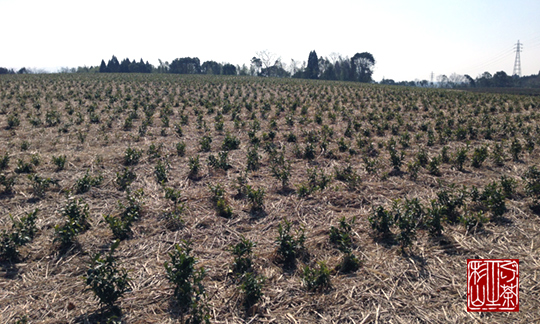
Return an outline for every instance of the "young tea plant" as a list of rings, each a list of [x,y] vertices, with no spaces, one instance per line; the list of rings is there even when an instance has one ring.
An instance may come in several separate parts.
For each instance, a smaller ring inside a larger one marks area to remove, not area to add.
[[[109,254],[105,256],[103,256],[99,253],[94,254],[91,261],[90,267],[87,271],[86,276],[84,277],[86,285],[90,287],[89,290],[93,291],[95,295],[99,300],[100,306],[105,306],[112,310],[115,308],[114,303],[120,298],[129,290],[129,284],[128,271],[124,269],[118,269],[116,259],[113,254],[116,248],[119,246],[120,240],[116,240],[111,246]]]
[[[56,166],[56,172],[63,170],[64,170],[66,161],[66,155],[61,155],[57,157],[56,156],[52,156],[53,165],[54,163]]]
[[[130,169],[128,167],[124,167],[124,168],[122,172],[117,172],[116,175],[116,179],[115,181],[117,185],[121,191],[124,191],[136,180],[137,176],[134,171],[133,169],[134,168]]]
[[[250,310],[256,303],[260,301],[263,295],[262,290],[263,285],[265,281],[264,277],[260,275],[256,275],[252,272],[248,272],[244,274],[242,282],[240,288],[244,295],[244,305],[246,310]]]
[[[183,241],[182,245],[175,244],[172,252],[168,252],[171,260],[164,263],[164,265],[169,281],[174,286],[174,297],[183,311],[191,311],[191,317],[188,323],[209,323],[209,315],[207,307],[203,304],[206,296],[205,289],[202,282],[206,274],[204,268],[195,269],[196,259],[191,254],[192,250],[190,241]]]
[[[250,202],[251,206],[251,212],[254,213],[264,210],[264,200],[265,192],[264,188],[259,188],[256,190],[249,185],[248,184],[246,188],[247,192],[247,197]]]
[[[85,203],[83,199],[79,199],[69,198],[67,204],[61,211],[62,216],[67,218],[66,222],[62,225],[55,226],[55,234],[56,236],[55,241],[61,242],[61,249],[66,249],[74,245],[76,236],[90,228],[90,225],[88,221],[89,215],[89,209],[88,204]]]
[[[308,291],[322,291],[330,286],[330,271],[324,261],[319,261],[317,269],[308,267],[310,266],[305,266],[303,270],[302,279],[304,285]]]
[[[32,241],[37,231],[36,224],[38,209],[35,210],[27,214],[18,221],[14,219],[11,215],[9,215],[13,223],[11,232],[2,231],[0,235],[0,260],[5,261],[16,261],[20,258],[20,254],[18,248]]]
[[[296,236],[295,238],[291,232],[292,223],[285,218],[279,223],[278,228],[278,236],[275,242],[277,245],[277,253],[280,261],[287,267],[293,266],[295,262],[297,257],[305,250],[304,244],[305,240],[304,229],[302,228],[296,231]]]
[[[90,176],[88,170],[83,177],[83,178],[78,179],[75,184],[75,190],[76,194],[80,194],[88,192],[91,188],[93,186],[100,186],[103,180],[103,176],[101,175],[95,176]]]
[[[130,147],[128,147],[125,152],[124,156],[124,160],[123,162],[125,166],[128,166],[137,165],[142,155],[142,150],[137,149],[133,149]]]
[[[242,235],[240,238],[240,242],[230,247],[229,250],[234,256],[234,262],[232,268],[233,273],[237,275],[242,275],[248,272],[252,272],[252,259],[253,249],[256,245],[256,244]]]

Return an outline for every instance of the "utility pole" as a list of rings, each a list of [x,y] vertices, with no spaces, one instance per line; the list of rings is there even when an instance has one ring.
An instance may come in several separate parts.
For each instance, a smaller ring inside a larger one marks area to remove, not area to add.
[[[433,76],[434,76],[433,72],[431,72],[431,86],[433,86]]]
[[[513,72],[513,76],[517,75],[517,76],[521,77],[521,66],[520,53],[522,50],[523,45],[518,39],[518,41],[514,48],[516,55]]]

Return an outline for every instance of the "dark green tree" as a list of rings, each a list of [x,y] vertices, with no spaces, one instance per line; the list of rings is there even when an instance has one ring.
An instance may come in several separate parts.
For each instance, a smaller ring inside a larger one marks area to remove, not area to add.
[[[309,53],[308,62],[305,73],[306,74],[306,78],[311,79],[318,79],[319,77],[319,61],[316,53],[315,50],[314,50]]]
[[[202,64],[201,69],[201,73],[204,74],[212,74],[217,75],[221,74],[221,70],[222,68],[221,64],[218,63],[214,61],[206,61]]]
[[[107,69],[112,73],[118,73],[120,69],[120,64],[117,58],[113,55],[111,59],[108,63],[107,65]]]
[[[351,81],[356,81],[368,83],[372,81],[373,67],[374,69],[375,61],[373,55],[367,52],[357,53],[351,58],[351,68],[352,66],[351,73],[354,75],[351,77]]]
[[[222,74],[225,75],[235,75],[237,74],[237,70],[235,66],[231,64],[225,64],[222,69]]]
[[[109,72],[109,71],[106,64],[105,63],[103,59],[101,62],[101,64],[99,70],[100,73],[105,73]]]

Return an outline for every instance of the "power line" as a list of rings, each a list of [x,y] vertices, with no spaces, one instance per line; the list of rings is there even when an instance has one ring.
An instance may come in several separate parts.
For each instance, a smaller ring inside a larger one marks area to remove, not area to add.
[[[516,43],[515,48],[516,55],[513,72],[513,75],[517,75],[517,76],[521,77],[521,67],[520,52],[522,51],[523,43],[522,45],[518,39],[517,45]]]

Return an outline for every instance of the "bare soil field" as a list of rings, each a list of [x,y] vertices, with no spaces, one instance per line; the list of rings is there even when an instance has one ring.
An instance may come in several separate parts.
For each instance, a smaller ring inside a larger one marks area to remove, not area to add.
[[[540,122],[540,97],[402,88],[349,83],[257,78],[156,75],[65,75],[0,75],[0,323],[149,323],[204,322],[205,316],[213,323],[540,323],[540,201]],[[467,259],[510,259],[520,259],[519,313],[467,313]],[[103,300],[94,291],[110,278],[116,278]],[[111,277],[99,277],[101,269],[111,269]],[[184,271],[186,280],[175,276]]]

